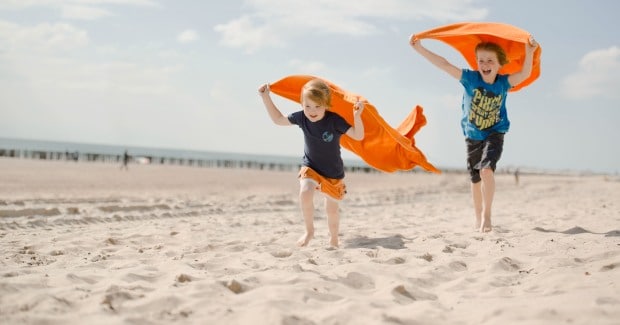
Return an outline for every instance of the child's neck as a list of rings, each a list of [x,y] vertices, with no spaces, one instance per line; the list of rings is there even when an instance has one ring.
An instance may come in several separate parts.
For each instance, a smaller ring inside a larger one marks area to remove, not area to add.
[[[497,74],[496,74],[492,76],[484,76],[483,74],[482,78],[485,83],[493,85],[497,78]]]

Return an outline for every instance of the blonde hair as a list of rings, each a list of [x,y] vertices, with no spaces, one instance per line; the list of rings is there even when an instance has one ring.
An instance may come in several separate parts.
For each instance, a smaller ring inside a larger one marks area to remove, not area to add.
[[[319,79],[312,79],[303,86],[301,95],[302,99],[307,98],[320,105],[328,107],[331,107],[331,91],[329,87],[323,80]]]
[[[503,48],[497,44],[492,42],[482,42],[477,45],[475,49],[476,53],[480,50],[484,50],[496,53],[498,60],[499,64],[503,66],[509,62],[507,58],[506,54]]]

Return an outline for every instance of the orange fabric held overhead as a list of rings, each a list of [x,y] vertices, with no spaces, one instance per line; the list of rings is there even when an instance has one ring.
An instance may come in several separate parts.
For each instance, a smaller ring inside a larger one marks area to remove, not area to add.
[[[375,107],[360,95],[347,92],[336,85],[320,77],[332,89],[332,105],[331,110],[344,118],[349,124],[353,125],[353,105],[358,99],[366,104],[361,116],[365,130],[365,138],[361,141],[356,141],[345,135],[341,136],[341,145],[356,154],[372,167],[385,172],[393,172],[401,170],[410,170],[417,166],[434,173],[441,173],[438,169],[428,162],[424,155],[415,145],[414,136],[426,122],[422,107],[416,106],[397,129],[387,124],[377,111]],[[273,93],[296,102],[300,104],[302,87],[309,81],[318,77],[306,75],[291,75],[269,85]]]
[[[525,46],[529,43],[530,34],[526,31],[508,24],[487,22],[467,22],[465,23],[457,23],[443,26],[415,34],[415,38],[420,39],[433,39],[441,41],[451,46],[461,53],[471,68],[475,70],[478,69],[475,50],[476,45],[481,42],[494,42],[503,48],[509,62],[500,69],[499,73],[504,74],[509,74],[520,71],[525,59]],[[538,78],[540,74],[540,58],[542,50],[540,44],[534,53],[532,74],[526,80],[510,89],[511,92],[517,91],[530,84]]]

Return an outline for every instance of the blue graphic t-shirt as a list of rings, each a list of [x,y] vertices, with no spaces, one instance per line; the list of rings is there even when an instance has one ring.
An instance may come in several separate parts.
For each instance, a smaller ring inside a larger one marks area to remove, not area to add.
[[[344,178],[344,165],[341,157],[340,144],[340,138],[351,126],[340,116],[333,112],[327,111],[322,119],[316,122],[312,122],[304,115],[303,111],[298,111],[293,113],[288,116],[288,120],[293,124],[298,125],[302,130],[304,134],[304,155],[302,164],[313,169],[324,177],[335,179],[340,179]]]
[[[463,95],[462,110],[463,114],[461,122],[462,129],[465,137],[474,140],[484,140],[489,134],[494,132],[505,133],[509,130],[510,124],[507,114],[506,107],[506,100],[507,92],[511,87],[508,81],[508,75],[497,75],[496,80],[492,85],[485,82],[479,72],[467,69],[463,69],[462,76],[460,81],[465,90]]]

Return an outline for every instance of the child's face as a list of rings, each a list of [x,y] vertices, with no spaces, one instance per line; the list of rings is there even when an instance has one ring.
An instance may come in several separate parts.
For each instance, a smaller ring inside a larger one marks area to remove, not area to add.
[[[493,83],[499,70],[501,66],[497,57],[497,55],[494,51],[490,51],[481,49],[477,51],[477,56],[478,70],[481,74],[485,82],[489,83]]]
[[[304,96],[302,101],[302,105],[305,116],[312,122],[316,122],[322,119],[325,115],[326,109],[328,108],[313,101],[306,96]]]

